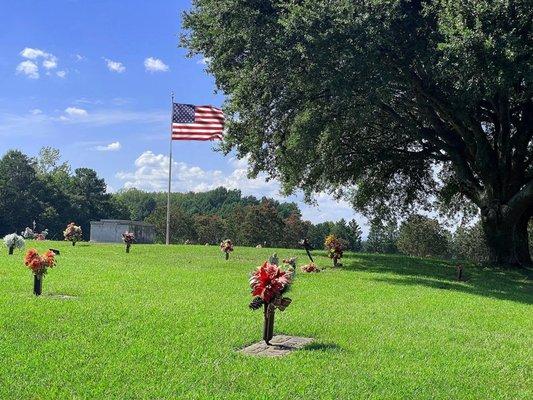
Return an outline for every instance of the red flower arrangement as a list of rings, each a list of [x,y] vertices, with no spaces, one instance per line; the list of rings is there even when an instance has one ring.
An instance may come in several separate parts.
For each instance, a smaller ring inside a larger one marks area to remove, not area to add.
[[[123,241],[126,245],[126,252],[129,253],[131,245],[132,245],[135,240],[135,237],[133,233],[127,231],[122,234],[122,237]]]
[[[220,247],[221,251],[225,253],[225,256],[226,260],[229,259],[229,253],[233,251],[234,250],[232,241],[229,239],[225,239],[227,240],[222,241],[220,245]]]
[[[269,260],[255,270],[252,274],[249,281],[253,298],[249,306],[252,310],[256,310],[264,306],[264,321],[263,338],[267,345],[270,345],[270,341],[273,336],[274,316],[276,308],[283,312],[291,303],[292,299],[282,296],[288,291],[293,280],[294,272],[294,268],[291,267],[292,270],[285,271],[278,267],[277,263],[278,257],[274,254]]]
[[[47,269],[52,267],[56,265],[55,256],[54,251],[46,251],[43,255],[39,255],[36,249],[31,249],[27,251],[24,260],[24,264],[30,269],[31,269],[34,275],[43,275],[47,273]]]
[[[302,271],[307,273],[320,272],[320,269],[313,263],[308,263],[310,264],[303,265],[301,268]]]
[[[333,235],[328,235],[325,240],[325,247],[328,253],[328,257],[333,260],[334,267],[338,267],[338,261],[343,255],[343,245],[341,240],[337,238]]]
[[[264,303],[270,303],[275,298],[280,296],[283,292],[287,290],[293,277],[287,272],[282,270],[275,264],[271,264],[267,261],[253,273],[250,279],[250,284],[252,291],[252,296],[260,297]]]

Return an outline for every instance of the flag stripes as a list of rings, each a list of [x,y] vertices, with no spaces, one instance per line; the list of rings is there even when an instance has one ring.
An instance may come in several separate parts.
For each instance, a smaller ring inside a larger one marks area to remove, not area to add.
[[[198,106],[183,104],[173,103],[172,122],[172,140],[223,140],[224,116],[222,110],[212,106]]]

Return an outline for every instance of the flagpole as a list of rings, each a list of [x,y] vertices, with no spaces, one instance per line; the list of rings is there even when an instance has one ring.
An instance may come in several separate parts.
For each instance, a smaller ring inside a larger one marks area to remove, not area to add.
[[[169,151],[169,170],[168,185],[167,202],[166,225],[166,245],[170,245],[170,211],[171,189],[172,163],[172,123],[174,103],[174,94],[172,91],[171,96],[171,123]]]

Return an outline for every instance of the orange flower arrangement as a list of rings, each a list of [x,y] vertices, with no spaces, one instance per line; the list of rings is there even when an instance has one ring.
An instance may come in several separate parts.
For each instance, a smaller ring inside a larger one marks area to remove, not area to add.
[[[50,251],[46,251],[43,255],[39,255],[36,249],[31,249],[27,251],[24,260],[24,264],[30,269],[31,269],[34,275],[42,275],[46,274],[48,268],[51,268],[56,265],[55,256],[54,252]]]
[[[308,263],[310,264],[303,265],[301,268],[302,272],[312,273],[313,272],[320,272],[320,269],[313,263]]]

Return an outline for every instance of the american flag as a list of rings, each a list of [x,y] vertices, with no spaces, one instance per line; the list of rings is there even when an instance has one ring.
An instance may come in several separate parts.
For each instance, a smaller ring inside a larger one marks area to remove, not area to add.
[[[208,140],[223,139],[224,115],[221,110],[212,106],[197,106],[186,104],[173,103],[172,118],[172,140]]]

